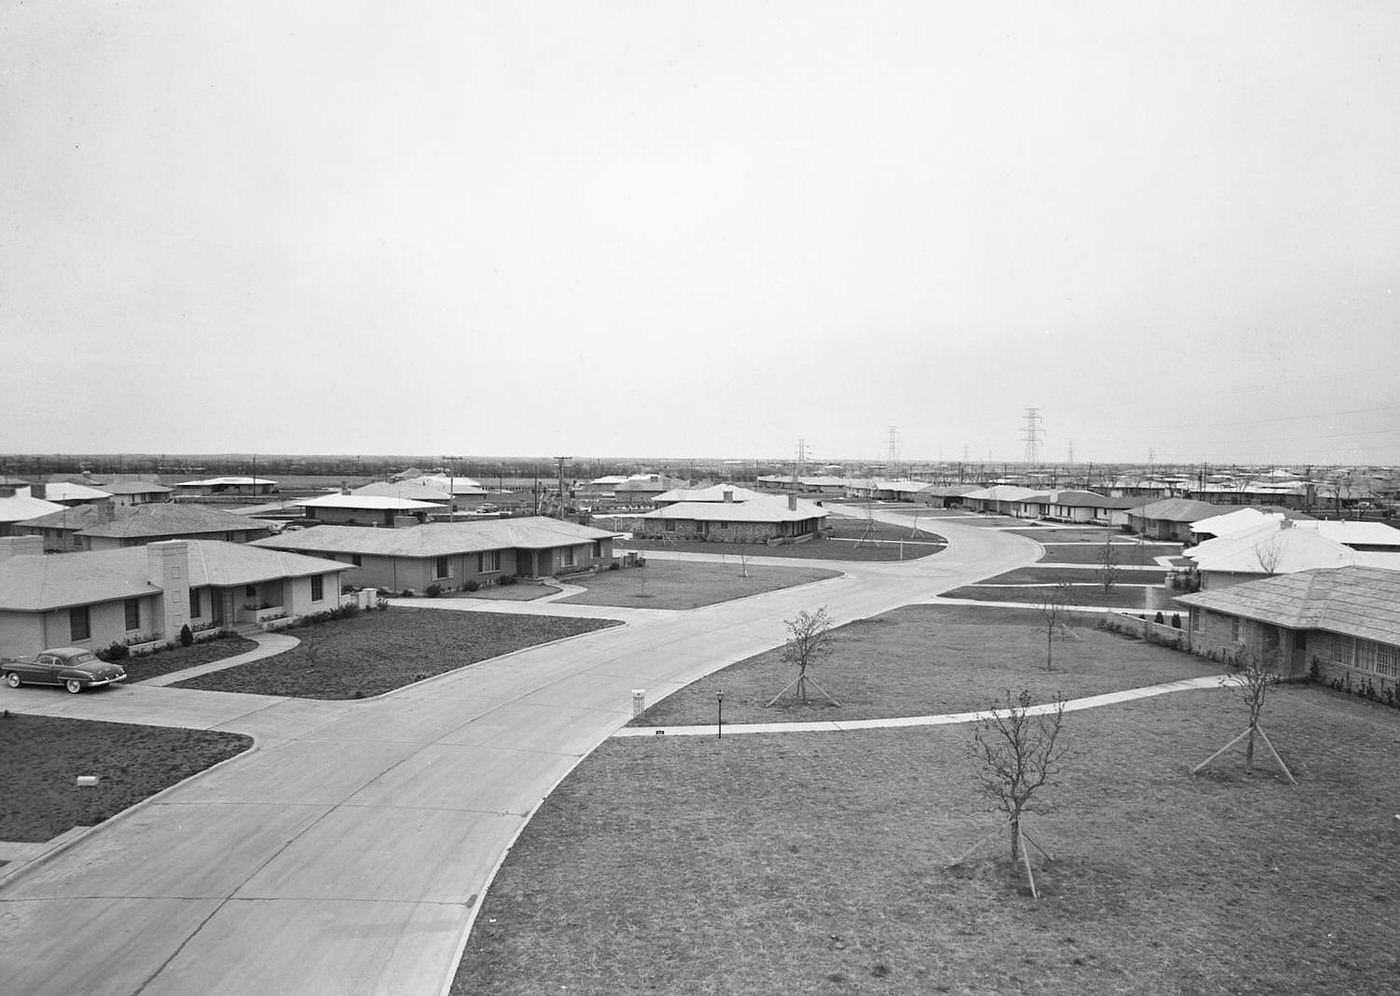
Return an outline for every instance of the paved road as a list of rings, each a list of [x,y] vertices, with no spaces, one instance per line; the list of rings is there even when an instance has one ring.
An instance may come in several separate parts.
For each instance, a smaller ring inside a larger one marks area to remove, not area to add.
[[[41,697],[64,714],[235,730],[259,737],[259,748],[109,822],[72,847],[0,886],[0,989],[9,994],[380,994],[433,996],[450,982],[478,901],[500,861],[538,803],[583,757],[630,718],[630,689],[644,687],[652,701],[711,671],[782,642],[784,617],[824,603],[839,625],[1034,561],[1039,551],[1031,541],[1001,532],[938,521],[951,546],[935,557],[898,564],[846,564],[847,576],[687,612],[624,612],[628,625],[499,658],[365,702],[312,702],[169,688],[132,688],[101,696]]]

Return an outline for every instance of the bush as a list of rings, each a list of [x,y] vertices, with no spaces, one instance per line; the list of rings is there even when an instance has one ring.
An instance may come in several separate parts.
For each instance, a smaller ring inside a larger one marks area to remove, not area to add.
[[[1182,627],[1181,617],[1179,613],[1173,613],[1172,620],[1172,625],[1174,628],[1181,629]]]
[[[358,590],[353,584],[343,584],[341,591],[342,595],[348,594],[352,594]]]
[[[119,661],[127,659],[129,655],[128,647],[123,643],[114,641],[110,646],[102,650],[96,651],[95,655],[100,659],[107,662]]]
[[[193,632],[188,624],[183,624],[179,632],[179,641],[181,646],[188,647],[192,645],[194,641]]]
[[[432,583],[425,588],[425,595],[430,598],[437,598],[441,596],[443,590],[440,584]]]
[[[518,579],[512,575],[503,575],[497,583],[501,586],[508,586],[516,584]]]
[[[1154,621],[1157,624],[1164,624],[1164,617],[1162,611],[1156,611]]]
[[[465,591],[470,592],[475,592],[479,590],[480,586],[479,582],[473,579],[466,582],[464,586]]]
[[[608,571],[614,571],[619,570],[620,564],[615,560],[609,563]]]

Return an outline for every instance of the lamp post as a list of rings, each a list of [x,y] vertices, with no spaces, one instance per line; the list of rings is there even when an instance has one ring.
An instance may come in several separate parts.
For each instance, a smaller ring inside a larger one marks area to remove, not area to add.
[[[722,739],[722,709],[724,694],[722,690],[716,692],[717,710],[717,739]]]

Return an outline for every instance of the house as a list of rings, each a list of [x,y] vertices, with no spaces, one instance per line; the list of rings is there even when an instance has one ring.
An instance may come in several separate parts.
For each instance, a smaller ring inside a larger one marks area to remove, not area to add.
[[[1348,548],[1313,531],[1293,527],[1292,521],[1271,519],[1251,528],[1212,539],[1183,551],[1183,556],[1192,561],[1193,571],[1202,590],[1214,590],[1269,576],[1322,568],[1337,568],[1357,564],[1357,555]]]
[[[977,485],[965,484],[956,485],[929,485],[916,493],[913,500],[917,502],[931,507],[942,508],[950,508],[961,507],[965,496],[980,489]]]
[[[672,489],[685,486],[687,482],[656,473],[630,475],[614,487],[614,498],[620,502],[628,502],[634,504],[645,504],[653,498]]]
[[[1319,535],[1340,543],[1357,552],[1384,553],[1400,553],[1400,530],[1383,523],[1371,521],[1350,521],[1317,520],[1305,518],[1294,523],[1296,527],[1314,531]]]
[[[1226,658],[1245,648],[1286,677],[1305,677],[1316,661],[1318,676],[1325,680],[1344,680],[1362,690],[1368,682],[1378,694],[1396,693],[1400,666],[1400,571],[1361,566],[1316,569],[1242,583],[1221,591],[1207,591],[1178,597],[1176,601],[1190,610],[1189,635],[1193,652]]]
[[[644,539],[695,540],[736,543],[790,543],[807,541],[818,536],[827,511],[792,494],[781,496],[768,495],[731,485],[717,485],[703,490],[679,490],[661,494],[654,500],[660,507],[637,517],[633,527],[634,536]]]
[[[998,484],[972,491],[963,496],[963,505],[971,511],[986,514],[1016,515],[1025,500],[1043,494],[1035,490],[1014,485],[1006,485]]]
[[[894,480],[874,478],[862,480],[850,480],[845,482],[845,495],[850,498],[886,501],[912,501],[916,495],[929,486],[927,482],[923,482],[904,479]]]
[[[45,484],[31,484],[28,490],[31,497],[40,499],[71,507],[82,504],[97,502],[109,502],[112,497],[110,492],[83,484],[61,481],[52,481]]]
[[[46,553],[109,549],[141,545],[171,539],[200,539],[242,543],[268,535],[272,528],[267,522],[195,504],[158,503],[133,506],[116,506],[103,502],[53,512],[15,525],[14,534],[42,536]]]
[[[112,644],[176,640],[184,624],[192,629],[231,628],[275,614],[295,618],[341,605],[341,576],[347,568],[321,559],[215,541],[175,540],[134,547],[51,556],[44,555],[40,536],[0,538],[0,655],[15,656],[54,646],[78,646],[100,651]]]
[[[471,478],[438,474],[439,475],[422,475],[416,478],[411,478],[402,483],[412,484],[446,493],[452,497],[454,510],[475,508],[485,500],[487,492],[477,481]]]
[[[1150,539],[1188,543],[1191,536],[1190,523],[1231,510],[1205,502],[1182,498],[1167,498],[1127,510],[1130,529]]]
[[[235,476],[225,476],[177,483],[173,486],[176,498],[209,497],[250,498],[270,494],[277,490],[277,481],[253,477]]]
[[[100,489],[112,495],[112,503],[118,506],[131,506],[152,503],[169,502],[173,489],[157,483],[144,481],[114,481],[100,485]]]
[[[55,512],[62,512],[66,507],[57,503],[31,497],[27,492],[28,485],[24,484],[27,493],[0,496],[0,537],[16,535],[16,528],[19,523]]]
[[[613,532],[542,517],[527,517],[473,522],[434,522],[409,528],[383,529],[360,526],[321,526],[259,540],[251,545],[334,559],[349,566],[349,582],[397,591],[410,590],[421,593],[434,583],[444,590],[456,590],[473,581],[481,585],[493,584],[503,576],[537,578],[574,573],[611,564]]]
[[[448,514],[445,493],[442,501],[429,501],[351,492],[347,494],[335,494],[297,501],[292,504],[302,507],[309,524],[341,524],[351,526],[376,526],[389,527],[418,525],[435,516]]]

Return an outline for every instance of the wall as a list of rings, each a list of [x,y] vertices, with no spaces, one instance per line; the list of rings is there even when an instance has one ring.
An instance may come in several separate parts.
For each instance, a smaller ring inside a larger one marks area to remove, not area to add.
[[[289,578],[284,582],[283,595],[283,605],[289,617],[293,618],[338,607],[340,603],[340,585],[339,570],[322,574],[322,597],[318,600],[312,600],[312,577]]]
[[[639,538],[656,539],[669,538],[676,541],[703,540],[716,543],[766,543],[768,539],[778,537],[778,523],[762,523],[740,522],[725,524],[717,522],[698,523],[694,520],[643,519],[637,519],[634,535]],[[676,524],[674,529],[666,529],[667,522]]]
[[[1299,634],[1285,628],[1241,618],[1236,629],[1233,616],[1192,606],[1190,623],[1190,648],[1194,654],[1220,660],[1230,658],[1244,648],[1259,656],[1266,666],[1275,666],[1283,677],[1304,677],[1308,671],[1304,653],[1295,653]]]
[[[13,612],[0,611],[0,657],[12,657],[36,653],[45,648],[43,620],[38,613]]]

